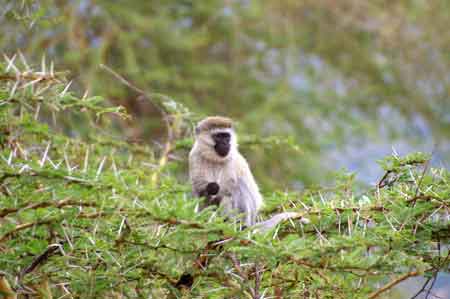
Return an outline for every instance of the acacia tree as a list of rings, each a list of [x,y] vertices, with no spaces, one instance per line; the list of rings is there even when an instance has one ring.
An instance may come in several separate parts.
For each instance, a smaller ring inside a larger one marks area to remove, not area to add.
[[[270,191],[265,194],[266,205],[261,217],[284,210],[300,212],[311,223],[305,224],[296,220],[284,223],[266,234],[255,233],[250,229],[242,230],[221,218],[215,209],[196,210],[200,199],[191,198],[190,187],[175,177],[183,163],[179,158],[189,146],[191,113],[177,101],[161,95],[140,94],[160,108],[162,126],[169,132],[162,149],[126,142],[109,134],[110,124],[128,116],[122,107],[112,107],[100,97],[78,96],[72,91],[63,74],[44,61],[38,69],[33,69],[21,55],[6,58],[0,69],[0,269],[0,293],[5,298],[61,298],[247,298],[378,298],[404,279],[423,274],[435,279],[439,270],[449,270],[449,251],[440,245],[448,241],[450,192],[450,174],[446,169],[430,169],[426,154],[413,154],[406,157],[391,156],[380,163],[386,172],[376,186],[361,193],[355,191],[354,176],[342,174],[335,187],[306,190],[302,193]],[[53,127],[58,127],[58,116],[82,120],[91,131],[88,140],[62,134],[46,125],[47,115],[55,115]],[[123,78],[115,74],[115,80],[123,82]],[[262,144],[268,141],[257,139]]]

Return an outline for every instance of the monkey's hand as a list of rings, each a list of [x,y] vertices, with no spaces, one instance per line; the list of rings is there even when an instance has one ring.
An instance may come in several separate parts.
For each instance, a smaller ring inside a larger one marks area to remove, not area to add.
[[[214,182],[211,182],[206,185],[205,189],[202,190],[197,194],[201,197],[209,197],[218,194],[220,188],[218,184]]]
[[[219,206],[222,200],[222,196],[216,195],[219,193],[220,187],[216,182],[209,182],[206,187],[199,195],[206,198],[205,206],[202,209],[207,206],[209,206],[214,205]]]
[[[221,202],[222,198],[222,197],[217,195],[220,189],[220,186],[215,182],[210,182],[206,187],[206,191],[207,195],[208,205],[214,205],[219,206]]]
[[[218,194],[218,193],[220,189],[219,185],[215,182],[210,182],[206,187],[206,195],[208,195],[209,196]]]

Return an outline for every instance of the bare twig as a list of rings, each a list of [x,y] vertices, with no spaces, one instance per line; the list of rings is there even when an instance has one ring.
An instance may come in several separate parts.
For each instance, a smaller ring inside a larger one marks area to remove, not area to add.
[[[165,123],[167,134],[166,141],[158,163],[160,169],[166,164],[168,160],[168,156],[173,147],[174,135],[174,131],[169,119],[170,116],[168,114],[161,106],[154,102],[153,97],[161,97],[162,95],[150,93],[145,92],[144,90],[136,86],[127,80],[122,76],[109,67],[103,64],[100,64],[100,67],[109,73],[123,84],[130,88],[141,96],[149,100],[152,105],[160,112],[162,118]],[[156,185],[159,175],[159,171],[155,171],[151,178],[152,185]]]
[[[385,187],[386,186],[390,185],[395,182],[398,178],[399,177],[394,177],[393,179],[389,180],[388,179],[390,175],[390,174],[394,173],[390,170],[387,170],[384,175],[380,180],[377,185],[378,189],[381,189]]]
[[[431,284],[427,291],[425,298],[426,299],[428,299],[432,289],[433,289],[434,285],[435,284],[437,279],[438,271],[435,271],[434,275],[433,273],[433,279]]]
[[[419,296],[425,289],[431,279],[433,279],[434,276],[432,276],[428,278],[422,286],[422,288],[409,299],[414,299],[418,297],[416,296]]]
[[[255,276],[255,286],[253,294],[254,299],[259,299],[260,297],[259,290],[261,283],[262,277],[261,273],[262,275],[263,268],[259,262],[256,262],[254,266]]]
[[[412,297],[409,299],[414,299],[418,297],[422,292],[424,292],[426,287],[431,279],[433,279],[431,286],[429,287],[427,291],[426,298],[428,298],[435,283],[437,278],[437,276],[441,267],[446,263],[450,256],[450,252],[449,252],[443,261],[439,262],[439,264],[433,267],[431,270],[433,270],[433,275],[429,277],[423,285],[421,289]],[[440,247],[439,249],[439,255],[440,253]]]
[[[48,246],[48,247],[45,251],[34,259],[31,264],[22,270],[19,275],[19,280],[20,280],[27,274],[33,271],[37,267],[42,264],[46,262],[50,256],[54,254],[61,246],[61,244],[52,244]]]
[[[429,167],[432,157],[434,153],[435,149],[433,149],[430,159],[427,160],[424,166],[424,168],[423,170],[415,191],[415,199],[418,196],[423,179]],[[413,205],[415,205],[415,203],[417,202],[413,201]]]
[[[384,292],[390,289],[399,283],[411,277],[417,276],[421,274],[420,272],[416,271],[411,271],[393,280],[376,291],[372,293],[367,297],[370,299],[372,299],[377,297]]]
[[[240,265],[240,261],[237,259],[236,255],[232,253],[228,253],[227,256],[231,261],[234,267],[238,274],[242,279],[247,280],[248,278],[247,274],[243,271]]]

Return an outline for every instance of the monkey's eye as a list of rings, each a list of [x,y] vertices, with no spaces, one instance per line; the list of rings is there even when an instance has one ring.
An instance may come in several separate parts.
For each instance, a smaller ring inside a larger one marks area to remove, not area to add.
[[[224,139],[225,138],[230,138],[230,134],[227,132],[222,132],[215,134],[216,137]]]
[[[229,142],[229,141],[231,137],[230,133],[226,132],[218,132],[220,133],[213,134],[212,138],[213,136],[214,141],[219,142]]]

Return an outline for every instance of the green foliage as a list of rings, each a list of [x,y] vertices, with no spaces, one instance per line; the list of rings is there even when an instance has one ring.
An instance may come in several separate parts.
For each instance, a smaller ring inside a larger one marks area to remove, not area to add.
[[[195,120],[202,116],[220,114],[239,120],[242,131],[266,138],[290,136],[302,153],[288,153],[282,148],[270,150],[272,159],[267,159],[265,147],[242,148],[252,154],[250,159],[259,181],[269,189],[296,188],[329,182],[338,162],[345,160],[345,166],[356,163],[346,151],[369,144],[384,145],[383,149],[376,152],[376,160],[388,153],[392,144],[408,144],[409,148],[432,152],[433,143],[445,163],[449,163],[450,110],[448,74],[450,70],[450,31],[446,30],[450,21],[448,1],[340,1],[244,0],[229,1],[131,0],[125,1],[95,0],[72,1],[30,0],[2,0],[0,49],[11,57],[19,49],[34,61],[39,61],[42,56],[50,57],[64,68],[69,69],[74,91],[81,94],[86,90],[95,95],[101,95],[113,106],[124,106],[133,119],[116,123],[115,129],[128,140],[162,140],[165,136],[158,109],[104,71],[101,65],[109,66],[135,85],[145,89],[149,95],[167,95],[196,114],[189,119]],[[76,125],[78,135],[88,135],[91,128],[81,119],[67,119],[59,125],[71,129]],[[362,157],[361,167],[371,170],[374,165]],[[153,102],[167,102],[155,96]]]
[[[389,157],[381,162],[387,174],[377,187],[360,194],[355,193],[354,174],[341,174],[334,188],[318,188],[301,192],[266,192],[266,205],[262,217],[281,211],[297,211],[310,221],[307,225],[298,220],[288,221],[267,234],[256,233],[225,220],[212,208],[197,212],[199,199],[192,198],[188,184],[176,177],[185,164],[172,156],[182,154],[190,145],[188,128],[192,123],[192,113],[171,98],[171,109],[157,102],[169,121],[167,130],[174,133],[174,139],[167,138],[165,150],[123,141],[109,133],[108,126],[128,117],[121,108],[110,107],[96,97],[80,97],[66,89],[67,82],[55,72],[51,80],[37,80],[52,73],[42,66],[40,72],[29,69],[26,77],[15,64],[16,70],[3,66],[0,76],[0,128],[2,138],[0,153],[0,268],[4,277],[11,282],[14,292],[20,295],[89,298],[264,298],[272,296],[283,298],[301,297],[310,298],[378,298],[377,284],[389,278],[426,274],[433,275],[449,266],[448,251],[439,246],[448,239],[450,194],[450,173],[444,169],[428,169],[428,156],[416,154],[405,157]],[[57,129],[58,120],[63,118],[86,120],[86,125],[91,131],[87,139],[77,138],[74,130],[67,137]],[[245,136],[243,144],[263,146],[268,152],[287,147],[298,150],[294,141],[271,138],[263,140]],[[46,113],[55,114],[54,123],[46,126]]]

